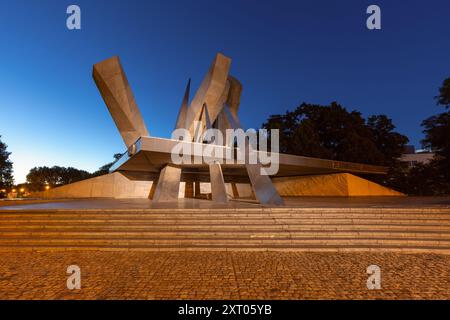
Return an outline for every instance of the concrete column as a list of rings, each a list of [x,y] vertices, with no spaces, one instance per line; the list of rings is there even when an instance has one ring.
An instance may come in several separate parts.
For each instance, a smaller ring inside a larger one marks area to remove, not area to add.
[[[260,174],[261,164],[247,164],[246,166],[247,172],[251,182],[252,188],[258,201],[264,205],[275,205],[279,206],[284,205],[284,201],[279,195],[272,182],[269,176]]]
[[[181,168],[176,167],[171,165],[166,165],[161,171],[153,198],[153,202],[177,201],[179,192],[181,173]]]
[[[238,199],[239,198],[239,194],[238,189],[236,183],[231,183],[232,190],[233,196],[234,199]]]
[[[201,182],[197,181],[195,182],[194,183],[194,197],[196,198],[200,197],[201,192],[200,191],[200,183]]]
[[[211,186],[212,200],[215,202],[223,203],[227,203],[228,199],[226,187],[225,185],[221,167],[220,163],[213,163],[209,165],[210,176]]]
[[[246,169],[256,198],[261,204],[266,205],[270,205],[281,206],[285,204],[283,200],[278,193],[269,176],[261,174],[262,166],[257,159],[257,164],[250,163],[250,153],[255,152],[251,146],[248,139],[246,137],[245,142],[245,157]]]
[[[185,198],[194,198],[194,182],[190,181],[186,181],[188,182],[185,182]]]

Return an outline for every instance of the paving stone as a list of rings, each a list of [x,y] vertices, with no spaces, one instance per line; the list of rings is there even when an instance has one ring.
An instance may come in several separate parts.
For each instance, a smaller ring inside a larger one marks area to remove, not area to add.
[[[45,251],[41,252],[0,252],[0,299],[450,299],[450,256],[435,254],[364,253],[270,252],[195,252],[166,252]],[[82,289],[71,291],[66,288],[66,269],[71,263],[81,267]],[[366,286],[367,276],[366,267],[373,264],[380,266],[382,273],[382,290],[368,290]]]

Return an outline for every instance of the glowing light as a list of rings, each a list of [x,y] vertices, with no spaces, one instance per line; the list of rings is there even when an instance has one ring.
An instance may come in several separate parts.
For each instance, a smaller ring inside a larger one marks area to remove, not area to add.
[[[46,190],[49,190],[50,188],[49,184],[48,186],[47,184],[45,187]]]
[[[16,189],[12,189],[12,192],[15,193],[16,191]]]
[[[20,192],[22,193],[26,190],[24,188],[20,188]]]

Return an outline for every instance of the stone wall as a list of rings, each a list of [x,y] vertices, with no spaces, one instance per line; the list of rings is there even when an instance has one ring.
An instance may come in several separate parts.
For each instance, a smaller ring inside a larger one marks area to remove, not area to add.
[[[148,198],[153,182],[151,181],[139,181],[131,180],[118,172],[112,173],[84,180],[63,186],[54,188],[47,191],[34,193],[33,192],[32,197],[41,198]]]

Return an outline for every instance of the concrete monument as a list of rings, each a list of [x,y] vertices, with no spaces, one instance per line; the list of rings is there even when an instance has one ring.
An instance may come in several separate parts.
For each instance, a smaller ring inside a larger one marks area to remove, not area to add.
[[[182,197],[210,199],[215,202],[226,203],[231,199],[254,198],[264,205],[283,205],[283,198],[279,195],[288,196],[315,195],[319,196],[334,195],[344,196],[359,195],[399,195],[399,193],[354,176],[350,173],[385,174],[387,168],[376,166],[282,154],[276,154],[279,161],[279,169],[275,174],[267,175],[261,174],[266,166],[262,162],[250,163],[248,159],[250,152],[259,156],[261,151],[250,148],[249,141],[245,142],[248,147],[244,163],[231,163],[230,149],[235,149],[224,143],[216,143],[214,147],[215,157],[211,162],[203,158],[199,160],[193,156],[194,161],[184,164],[174,163],[172,153],[181,142],[176,139],[168,139],[151,136],[138,107],[120,61],[118,57],[113,57],[93,65],[93,78],[125,144],[127,150],[113,166],[110,174],[65,186],[44,192],[41,196],[54,197],[90,197],[94,195],[114,197],[145,197],[152,198],[154,202],[175,201]],[[214,129],[225,134],[227,129],[242,129],[238,115],[242,85],[236,78],[230,75],[231,59],[219,53],[215,58],[193,99],[189,102],[191,83],[189,79],[174,128],[183,129],[189,133],[189,141],[181,141],[189,148],[205,150],[209,146],[204,140],[203,132],[208,129]],[[358,186],[361,190],[357,192],[342,191],[349,185]],[[126,191],[120,188],[116,184],[127,185]],[[142,190],[143,185],[148,191]],[[347,174],[341,176],[335,174]]]

